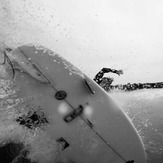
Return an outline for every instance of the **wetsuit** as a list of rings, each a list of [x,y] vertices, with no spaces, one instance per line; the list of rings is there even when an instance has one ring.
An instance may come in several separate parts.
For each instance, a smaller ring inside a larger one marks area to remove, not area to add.
[[[119,71],[114,69],[107,68],[103,68],[100,72],[97,73],[94,79],[95,82],[99,84],[102,82],[102,77],[103,77],[105,73],[110,73],[108,72],[119,74]]]

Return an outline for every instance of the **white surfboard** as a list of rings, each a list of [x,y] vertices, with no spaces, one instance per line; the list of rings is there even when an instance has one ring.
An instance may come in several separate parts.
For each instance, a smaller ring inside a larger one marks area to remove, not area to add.
[[[18,63],[23,71],[17,71],[14,80],[21,91],[19,92],[22,97],[28,96],[33,97],[34,103],[42,108],[49,123],[44,129],[58,144],[62,146],[60,162],[66,163],[70,162],[81,163],[146,163],[146,154],[141,140],[136,130],[128,118],[103,89],[99,87],[96,83],[67,61],[57,54],[41,46],[29,45],[25,45],[15,49],[8,53],[8,57]]]

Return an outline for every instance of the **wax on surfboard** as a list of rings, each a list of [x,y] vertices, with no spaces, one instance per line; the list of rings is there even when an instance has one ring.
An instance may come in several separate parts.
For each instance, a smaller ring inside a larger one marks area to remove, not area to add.
[[[73,162],[82,163],[140,163],[146,163],[146,154],[141,140],[136,130],[131,122],[125,114],[115,103],[103,89],[99,87],[96,83],[84,74],[78,69],[62,57],[48,49],[42,46],[29,44],[29,45],[20,46],[7,54],[12,61],[17,63],[23,71],[16,71],[14,80],[17,86],[22,90],[21,95],[34,97],[34,102],[42,107],[50,125],[45,127],[44,130],[57,142],[62,146],[62,150],[60,151],[62,154],[61,161],[67,163],[69,159]]]

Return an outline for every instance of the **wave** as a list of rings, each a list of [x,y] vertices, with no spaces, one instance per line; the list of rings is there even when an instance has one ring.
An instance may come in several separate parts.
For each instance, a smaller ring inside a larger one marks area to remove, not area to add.
[[[109,93],[110,95],[117,103],[126,113],[130,118],[136,128],[138,132],[141,137],[146,149],[148,157],[148,163],[159,163],[163,162],[163,157],[162,159],[163,151],[163,108],[162,110],[163,103],[163,89],[153,89],[149,90],[139,90],[131,92],[115,92]]]

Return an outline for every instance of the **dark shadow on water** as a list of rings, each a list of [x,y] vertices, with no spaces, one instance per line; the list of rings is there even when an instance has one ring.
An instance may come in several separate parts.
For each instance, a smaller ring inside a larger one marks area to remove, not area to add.
[[[34,128],[39,127],[43,124],[45,124],[49,123],[45,117],[44,118],[44,114],[40,115],[35,111],[31,114],[30,112],[27,116],[22,115],[24,116],[22,116],[17,118],[16,121],[21,125],[28,127],[30,129]]]
[[[35,162],[31,162],[31,160],[27,158],[27,156],[29,152],[26,150],[25,149],[23,144],[21,143],[16,143],[10,142],[10,143],[3,145],[5,146],[0,147],[0,159],[1,163],[37,163]]]

